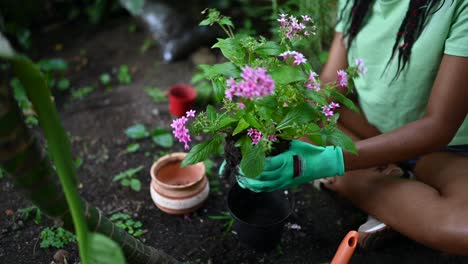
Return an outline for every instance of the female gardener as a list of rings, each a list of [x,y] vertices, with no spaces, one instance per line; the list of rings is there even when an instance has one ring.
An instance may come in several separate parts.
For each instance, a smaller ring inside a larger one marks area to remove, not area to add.
[[[324,186],[345,196],[366,212],[384,223],[369,229],[361,228],[361,237],[365,237],[386,225],[414,240],[433,248],[460,255],[468,255],[468,28],[468,0],[340,0],[339,18],[328,61],[321,74],[321,82],[335,82],[338,70],[347,68],[348,63],[360,57],[364,60],[368,70],[365,76],[356,80],[355,96],[363,115],[344,109],[340,112],[340,124],[345,132],[354,138],[358,155],[344,152],[338,147],[319,147],[300,141],[293,141],[289,151],[269,159],[261,175],[255,179],[239,178],[239,184],[254,191],[268,191],[284,188],[314,180],[339,175],[343,177],[330,178]],[[415,179],[395,177],[387,170],[376,169],[384,165],[403,162],[410,166]],[[300,170],[294,170],[294,155],[300,159]]]

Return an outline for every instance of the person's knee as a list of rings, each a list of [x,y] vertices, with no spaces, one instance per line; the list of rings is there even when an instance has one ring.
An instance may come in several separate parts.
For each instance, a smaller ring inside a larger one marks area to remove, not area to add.
[[[448,253],[460,255],[468,255],[468,221],[466,216],[462,216],[460,212],[462,212],[452,208],[445,212],[440,212],[439,216],[434,219],[429,219],[427,220],[433,223],[428,223],[433,227],[427,232],[422,233],[422,243],[432,248],[440,250]]]

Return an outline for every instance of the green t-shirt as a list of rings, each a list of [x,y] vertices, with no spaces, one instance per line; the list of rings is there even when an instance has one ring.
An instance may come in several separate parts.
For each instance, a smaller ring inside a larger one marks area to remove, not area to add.
[[[365,25],[357,35],[348,51],[348,60],[351,65],[355,65],[355,59],[362,58],[368,70],[366,74],[355,81],[356,89],[359,103],[369,122],[375,126],[383,133],[391,131],[419,119],[423,116],[443,54],[465,57],[468,57],[468,0],[446,0],[443,6],[429,19],[423,32],[413,46],[410,62],[402,72],[397,80],[390,84],[397,71],[397,57],[392,61],[384,73],[384,69],[390,57],[395,40],[396,35],[408,8],[410,0],[376,0],[370,17]],[[467,116],[449,145],[468,144],[468,116]],[[336,32],[343,32],[346,17],[336,25]],[[346,0],[340,0],[340,11],[344,6]]]

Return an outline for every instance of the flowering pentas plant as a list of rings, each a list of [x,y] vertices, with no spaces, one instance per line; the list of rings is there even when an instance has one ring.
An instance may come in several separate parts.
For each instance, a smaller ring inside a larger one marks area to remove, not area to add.
[[[242,156],[239,165],[246,177],[256,177],[263,169],[266,158],[280,141],[308,137],[317,145],[334,144],[352,152],[356,151],[352,141],[337,128],[338,115],[336,111],[343,105],[357,111],[356,107],[345,95],[352,90],[353,79],[366,71],[363,61],[358,59],[355,65],[338,71],[335,83],[321,83],[318,74],[313,70],[305,56],[297,50],[296,44],[303,38],[313,37],[315,28],[313,19],[307,16],[298,18],[281,13],[278,19],[280,36],[276,42],[260,37],[233,34],[234,26],[229,18],[221,15],[217,10],[209,10],[208,16],[200,25],[219,24],[229,37],[219,40],[213,48],[219,48],[228,61],[221,64],[200,66],[206,78],[212,82],[215,99],[221,104],[214,106],[208,105],[205,111],[198,113],[192,110],[184,116],[173,121],[172,126],[174,136],[190,150],[182,165],[193,164],[206,159],[211,155],[221,154],[224,145],[231,144],[240,150]],[[210,133],[211,138],[205,142],[190,146],[191,134]]]

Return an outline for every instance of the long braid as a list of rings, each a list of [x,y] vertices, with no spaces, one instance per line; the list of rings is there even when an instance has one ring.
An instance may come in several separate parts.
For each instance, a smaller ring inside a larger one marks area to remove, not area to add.
[[[405,16],[396,35],[396,38],[389,61],[387,63],[386,69],[395,56],[398,50],[398,63],[397,72],[393,80],[397,79],[401,72],[403,71],[410,60],[413,45],[422,33],[427,22],[429,15],[438,11],[443,5],[446,0],[411,0]],[[353,5],[350,12],[344,34],[348,41],[348,48],[349,48],[362,27],[364,26],[374,2],[373,0],[353,0]],[[341,21],[344,17],[344,11],[352,0],[348,0],[345,6],[341,11],[338,21]],[[403,40],[402,44],[399,43]]]

